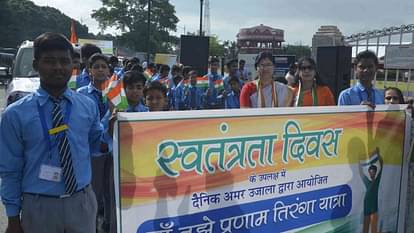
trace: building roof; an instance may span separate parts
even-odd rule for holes
[[[238,34],[237,35],[237,40],[260,41],[278,41],[283,42],[284,40],[284,30],[274,28],[261,24],[260,25],[249,28],[242,28],[240,29]]]

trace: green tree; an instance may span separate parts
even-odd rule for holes
[[[309,46],[303,45],[286,45],[282,47],[282,50],[281,54],[292,55],[296,55],[297,60],[298,59],[302,57],[307,56],[307,57],[311,56],[311,49]]]
[[[225,54],[224,54],[226,58],[230,59],[237,58],[238,53],[237,46],[236,42],[234,41],[227,40],[223,42],[223,45],[225,49]]]
[[[213,56],[222,57],[225,55],[225,48],[223,44],[219,41],[218,37],[214,35],[209,37],[209,56]]]
[[[0,47],[17,47],[23,40],[32,40],[42,33],[47,32],[56,32],[61,33],[69,37],[70,35],[71,18],[65,15],[55,8],[49,7],[41,7],[36,5],[32,2],[27,0],[1,0],[0,9],[0,27],[2,30],[2,36],[0,36]],[[88,28],[76,21],[75,21],[78,37],[83,38],[94,38],[94,35],[88,33]]]
[[[147,24],[148,0],[101,0],[104,6],[99,9],[93,11],[92,16],[94,18],[98,21],[101,28],[114,27],[121,30],[122,34],[118,39],[120,44],[139,51],[146,51],[147,31]],[[178,38],[170,35],[169,31],[176,31],[176,26],[178,22],[178,19],[175,15],[175,7],[169,3],[169,0],[151,0],[150,43],[151,53],[160,52],[171,52],[173,45],[178,44]]]

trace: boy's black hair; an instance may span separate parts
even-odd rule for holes
[[[356,58],[355,59],[355,64],[357,64],[363,59],[372,59],[377,67],[378,65],[378,58],[375,53],[369,50],[364,50],[366,51],[363,51],[357,54]]]
[[[102,52],[100,48],[93,44],[88,44],[88,43],[81,46],[81,57],[84,58],[89,59],[93,54],[98,53],[102,54]]]
[[[167,97],[167,90],[166,86],[161,83],[158,81],[152,81],[148,83],[147,84],[143,90],[144,96],[145,97],[146,97],[148,93],[148,91],[153,90],[157,90],[161,92],[166,99]]]
[[[130,59],[129,62],[136,63],[136,64],[140,64],[140,59],[138,57],[134,57]]]
[[[167,65],[163,64],[163,66],[162,64],[159,70],[160,70],[160,74],[161,73],[165,70],[166,70],[170,71],[170,67]]]
[[[131,71],[127,71],[124,75],[122,80],[124,87],[126,87],[132,85],[136,83],[142,83],[143,87],[145,85],[146,81],[147,81],[145,77],[142,73],[132,70]]]
[[[99,60],[101,60],[105,61],[105,62],[109,67],[109,62],[108,58],[104,55],[99,53],[96,53],[94,54],[90,57],[88,61],[89,67],[90,69],[94,63]]]
[[[115,56],[111,56],[109,59],[109,61],[111,64],[114,63],[118,64],[119,63],[119,59]]]
[[[147,66],[147,68],[156,68],[156,64],[154,63],[149,63]]]
[[[143,73],[144,71],[143,67],[139,64],[136,64],[132,66],[130,70],[133,71],[140,72],[138,73]]]
[[[183,76],[186,76],[193,68],[190,66],[184,66],[183,70],[182,74],[183,72]]]
[[[34,58],[36,59],[40,59],[41,55],[45,52],[56,50],[69,51],[71,56],[73,55],[74,50],[72,44],[68,41],[66,37],[61,34],[57,33],[47,32],[38,36],[34,41]]]
[[[216,57],[210,57],[209,62],[209,64],[216,63],[220,63],[220,60]]]
[[[237,76],[233,76],[229,79],[228,83],[231,84],[233,82],[235,82],[240,83],[239,78]]]
[[[238,60],[236,59],[231,59],[226,62],[226,67],[229,68],[230,68],[232,64],[234,64],[238,65]]]
[[[72,56],[73,60],[75,58],[79,58],[80,60],[80,53],[76,51],[73,51]]]
[[[181,70],[181,66],[177,65],[173,65],[171,69],[172,72],[180,72]]]

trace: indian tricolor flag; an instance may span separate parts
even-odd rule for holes
[[[197,79],[197,83],[196,87],[199,88],[207,89],[209,84],[209,80],[207,76],[202,76],[204,77],[198,77]]]
[[[114,74],[113,76],[104,83],[105,87],[102,92],[106,99],[110,101],[117,109],[121,111],[125,110],[128,106],[128,104],[125,92],[123,86],[122,80],[118,79],[118,77]]]
[[[224,88],[224,84],[222,79],[218,79],[220,80],[216,80],[214,83],[215,89],[218,91],[222,91]]]
[[[75,68],[74,68],[72,72],[72,74],[68,84],[68,87],[73,90],[77,89],[76,88],[76,79],[79,74],[80,74],[80,70]]]

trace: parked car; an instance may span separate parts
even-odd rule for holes
[[[8,83],[12,78],[11,72],[11,68],[9,67],[0,66],[0,83],[3,85]]]
[[[15,60],[13,68],[12,77],[11,81],[8,83],[6,92],[7,104],[8,105],[16,101],[24,96],[37,90],[40,84],[40,80],[37,72],[33,69],[32,65],[33,59],[33,41],[24,41],[18,50]]]

